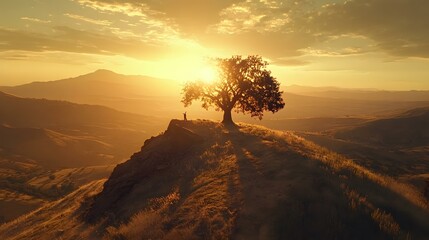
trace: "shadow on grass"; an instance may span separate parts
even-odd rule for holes
[[[238,173],[243,194],[243,204],[241,213],[238,218],[235,234],[236,238],[255,238],[254,235],[260,238],[275,239],[289,238],[296,239],[358,239],[367,238],[388,239],[392,238],[406,239],[410,237],[421,239],[429,235],[428,211],[410,202],[407,198],[372,180],[348,170],[337,172],[329,162],[323,162],[316,158],[312,159],[286,148],[279,151],[278,146],[287,142],[278,142],[274,139],[267,136],[257,136],[247,133],[240,126],[227,127],[229,132],[227,138],[231,143],[239,168]]]

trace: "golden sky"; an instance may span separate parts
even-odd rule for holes
[[[425,0],[218,0],[14,0],[0,2],[0,85],[15,85],[35,81],[53,80],[85,74],[103,68],[126,74],[137,74],[182,81],[198,78],[202,69],[206,69],[207,58],[237,55],[259,54],[271,63],[270,68],[283,85],[331,86],[407,90],[429,90],[429,1]]]

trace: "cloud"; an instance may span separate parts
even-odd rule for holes
[[[98,11],[107,12],[121,13],[132,17],[138,16],[140,17],[144,17],[147,15],[143,12],[147,12],[148,9],[143,4],[135,2],[136,3],[132,3],[125,1],[120,1],[98,0],[75,0],[75,1],[84,6],[86,6]]]
[[[197,40],[200,44],[211,49],[218,49],[235,54],[259,54],[272,59],[302,55],[301,49],[309,48],[316,38],[296,25],[298,18],[302,17],[310,0],[279,1],[265,0],[185,0],[181,1],[171,0],[126,0],[122,1],[114,0],[76,0],[81,4],[105,12],[119,12],[133,16],[140,17],[142,21],[152,21],[152,24],[170,28],[175,30],[176,38]]]
[[[180,0],[124,0],[75,0],[84,5],[98,9],[98,10],[120,12],[134,16],[151,17],[155,17],[171,23],[175,23],[182,31],[187,33],[204,32],[207,26],[214,24],[220,21],[221,16],[219,14],[222,10],[230,6],[235,3],[242,2],[245,0]]]
[[[49,23],[52,21],[48,20],[44,20],[36,18],[26,17],[21,17],[21,20],[23,20],[39,23]]]
[[[129,56],[137,58],[156,58],[165,54],[172,50],[165,46],[147,43],[134,39],[124,39],[111,35],[89,32],[62,26],[53,27],[54,34],[51,35],[33,32],[22,31],[0,28],[0,51],[18,50],[38,52],[49,51],[60,51],[78,53],[85,53],[107,55],[120,55]]]
[[[425,0],[350,0],[343,3],[337,3],[325,5],[317,14],[312,14],[311,19],[308,24],[308,28],[314,33],[330,36],[345,34],[352,34],[364,36],[375,41],[379,49],[393,55],[405,57],[418,57],[429,58],[429,15],[427,11],[429,8],[429,1]]]
[[[110,26],[112,23],[110,21],[106,20],[98,20],[86,17],[79,15],[67,13],[63,14],[68,17],[73,19],[82,21],[98,25],[106,26]]]
[[[274,60],[278,58],[287,57],[296,57],[304,54],[300,50],[308,47],[313,44],[314,38],[310,35],[306,33],[298,32],[287,33],[281,32],[262,33],[254,31],[249,31],[249,32],[230,34],[206,34],[205,38],[201,37],[206,46],[212,47],[216,47],[224,49],[235,54],[241,54],[245,55],[250,54],[257,54]]]
[[[270,62],[271,64],[279,66],[301,66],[305,65],[310,64],[310,62],[299,59],[293,58],[281,58],[274,61]]]
[[[76,52],[85,52],[101,54],[119,54],[136,57],[156,55],[155,51],[160,51],[159,55],[175,49],[181,44],[196,43],[207,48],[235,54],[259,54],[275,62],[288,64],[286,60],[304,55],[319,56],[345,56],[377,51],[400,57],[418,57],[429,58],[429,13],[429,1],[424,0],[302,0],[162,0],[73,0],[80,4],[103,13],[127,15],[118,18],[118,22],[113,21],[114,17],[108,17],[110,21],[95,19],[89,16],[66,13],[67,17],[103,26],[99,33],[58,26],[52,35],[1,29],[0,36],[7,35],[6,41],[0,41],[0,50],[9,48],[28,49],[33,48],[37,51],[53,49]],[[28,21],[38,21],[31,18],[24,18]],[[12,37],[15,42],[7,41]],[[124,20],[130,21],[124,26]]]

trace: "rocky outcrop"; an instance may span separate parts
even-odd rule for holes
[[[166,171],[174,165],[181,161],[192,148],[196,145],[203,142],[203,138],[197,134],[186,128],[182,125],[187,125],[182,121],[176,120],[172,120],[169,125],[167,131],[164,133],[146,140],[140,152],[133,154],[129,160],[116,166],[110,177],[104,185],[103,191],[94,198],[91,206],[86,215],[86,220],[90,222],[96,221],[104,216],[114,217],[117,209],[121,208],[123,197],[129,195],[135,185],[140,183],[151,176],[159,174],[163,171]]]

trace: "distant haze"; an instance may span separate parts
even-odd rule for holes
[[[56,81],[38,82],[12,87],[0,87],[0,90],[17,96],[31,98],[43,98],[55,100],[64,100],[78,103],[103,105],[123,111],[162,118],[165,124],[172,118],[182,118],[182,113],[187,111],[190,119],[200,118],[218,120],[222,114],[213,110],[207,111],[202,109],[200,103],[196,102],[186,109],[181,102],[181,89],[183,85],[177,82],[144,76],[132,76],[119,74],[108,70],[99,70],[92,73]],[[238,121],[248,121],[259,124],[267,124],[272,127],[278,124],[270,125],[269,120],[280,120],[294,118],[310,118],[319,117],[330,118],[355,117],[364,118],[391,114],[411,108],[429,106],[429,91],[386,91],[358,89],[305,87],[301,86],[283,87],[284,92],[283,96],[286,104],[284,109],[275,114],[266,113],[263,121],[238,114],[234,114],[233,118]]]

